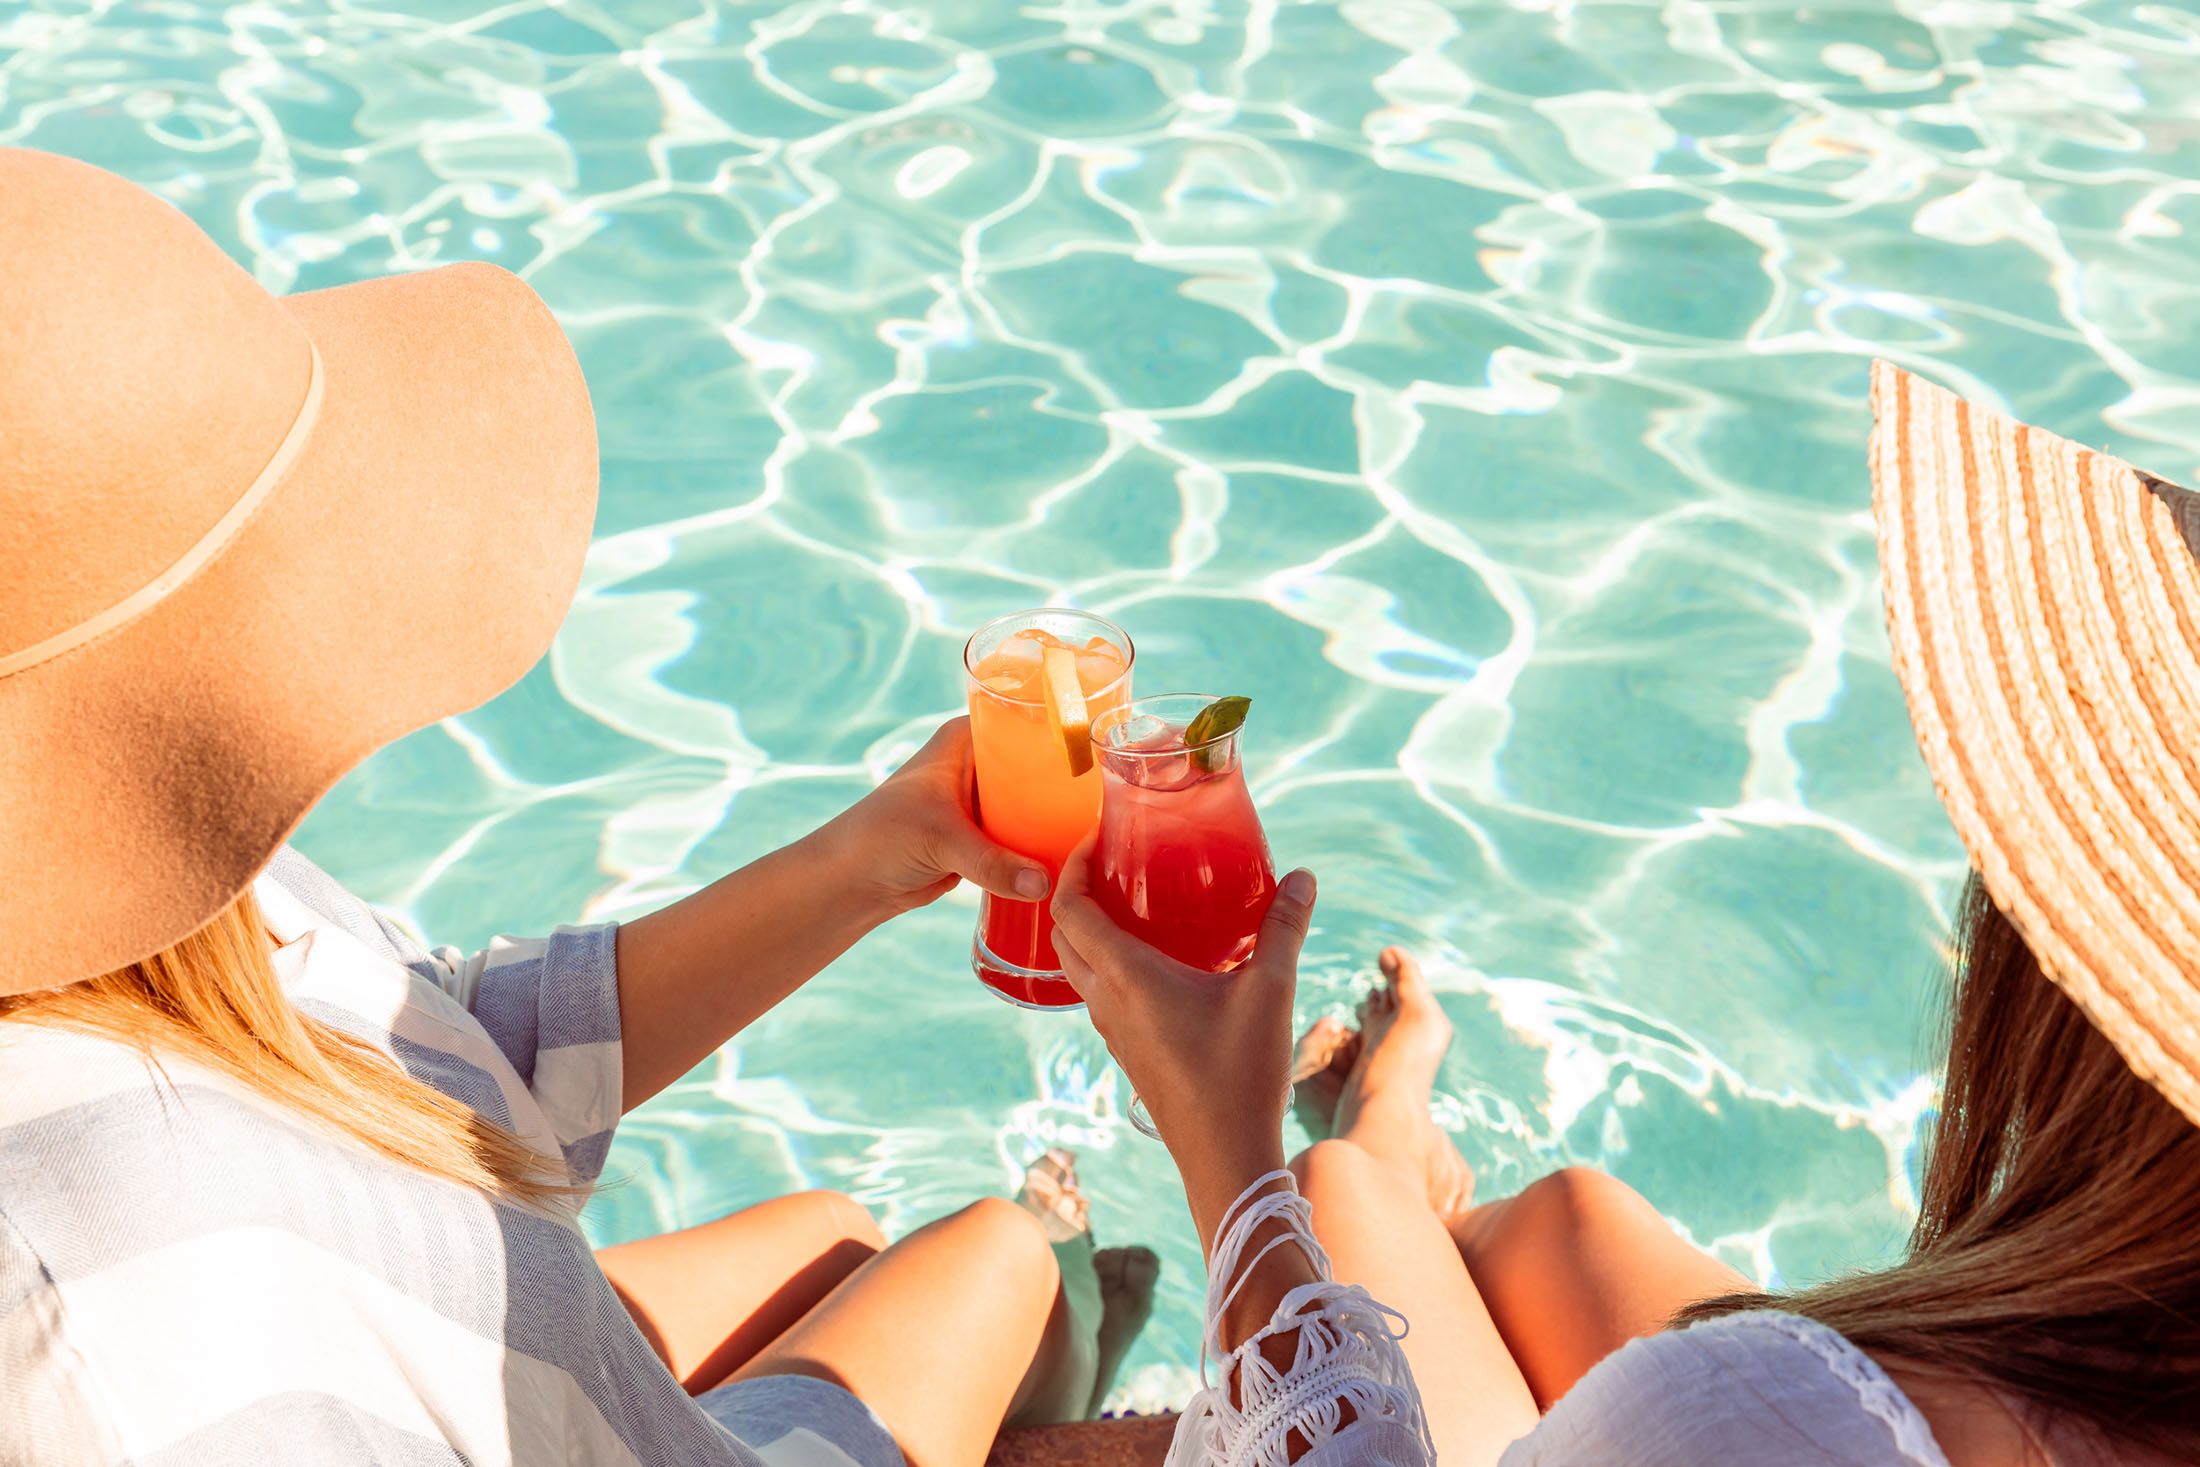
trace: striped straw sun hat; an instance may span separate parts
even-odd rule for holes
[[[2200,496],[2116,459],[1981,408],[1883,361],[1872,377],[1875,506],[1894,659],[1925,760],[1956,829],[1995,903],[2008,915],[2042,966],[2128,1061],[2190,1119],[2200,1123],[2200,515]]]

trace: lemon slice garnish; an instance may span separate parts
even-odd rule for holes
[[[1078,673],[1076,651],[1064,646],[1047,646],[1043,651],[1042,688],[1050,725],[1063,746],[1073,776],[1082,776],[1093,766],[1089,715]]]

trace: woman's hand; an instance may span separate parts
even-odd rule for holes
[[[966,876],[994,894],[1037,900],[1048,891],[1043,867],[985,838],[970,813],[971,748],[967,718],[950,720],[894,776],[825,827],[658,911],[620,925],[616,940],[621,1003],[624,1101],[628,1110],[677,1079],[857,942],[880,921],[936,899]]]
[[[1044,866],[991,840],[979,828],[971,811],[972,747],[967,716],[948,720],[894,775],[819,832],[839,853],[840,862],[859,892],[889,916],[929,904],[966,878],[993,895],[1020,900],[1043,900],[1049,888]]]
[[[1053,903],[1056,949],[1069,980],[1086,1003],[1092,1020],[1142,1101],[1182,1172],[1204,1240],[1210,1241],[1220,1213],[1253,1178],[1283,1165],[1281,1128],[1291,1072],[1296,964],[1308,929],[1316,892],[1312,873],[1295,870],[1284,878],[1264,920],[1253,956],[1236,970],[1218,976],[1179,963],[1119,928],[1093,901],[1088,888],[1090,838],[1064,866]]]

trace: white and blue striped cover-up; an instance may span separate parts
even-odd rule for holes
[[[222,1075],[94,1037],[19,1022],[0,1024],[0,1464],[68,1467],[266,1463],[648,1467],[900,1467],[901,1457],[877,1418],[839,1386],[804,1378],[757,1379],[690,1399],[635,1327],[572,1221],[502,1204],[383,1158],[298,1119]],[[621,1112],[622,1069],[612,926],[566,928],[541,941],[498,940],[480,954],[425,950],[294,851],[284,850],[255,885],[286,990],[301,1009],[390,1053],[400,1066],[594,1180]]]

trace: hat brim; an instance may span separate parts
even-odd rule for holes
[[[144,614],[88,644],[0,681],[0,830],[0,995],[73,982],[146,957],[202,926],[245,888],[321,796],[364,756],[401,735],[485,701],[517,680],[546,651],[575,591],[588,542],[597,488],[596,437],[587,391],[572,350],[545,305],[517,278],[487,265],[462,265],[294,296],[283,301],[322,355],[323,405],[302,453],[272,494],[214,560]],[[298,361],[269,367],[308,377],[302,342]]]
[[[2164,496],[2182,493],[2118,460],[1989,411],[1882,361],[1873,372],[1875,506],[1894,660],[1925,760],[1954,825],[1995,903],[2010,918],[2043,968],[2128,1061],[2189,1118],[2200,1123],[2200,730],[2200,569]]]

